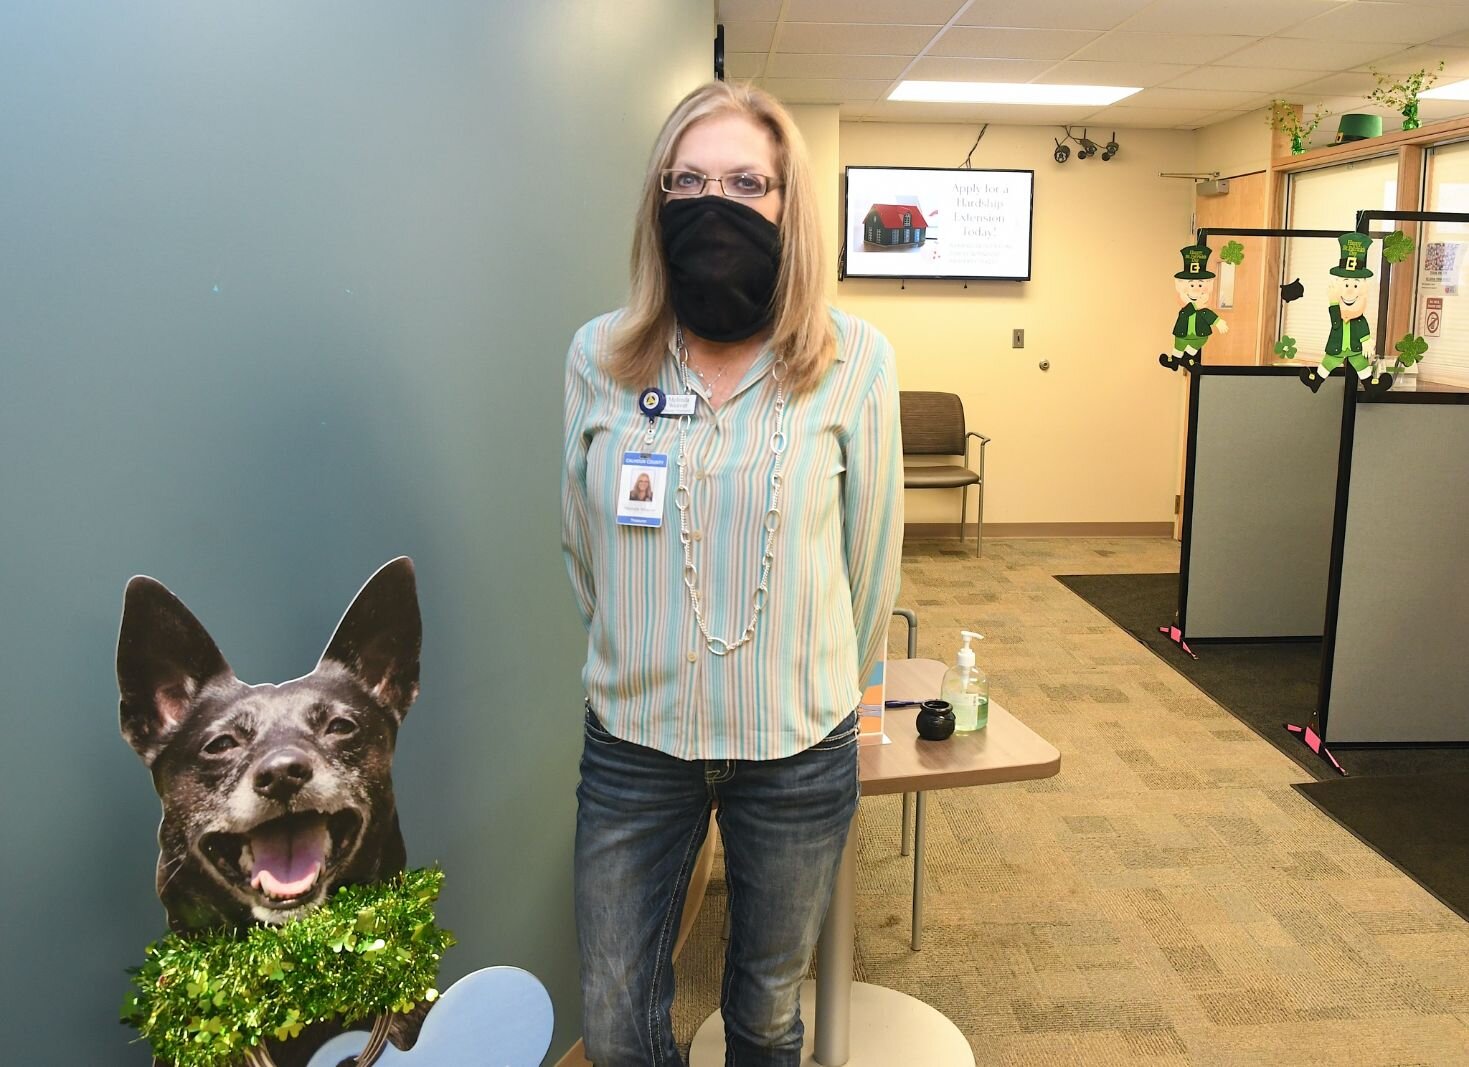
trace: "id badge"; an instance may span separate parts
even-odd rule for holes
[[[664,498],[667,484],[668,458],[667,454],[636,452],[624,452],[618,484],[617,524],[658,528],[663,522]]]

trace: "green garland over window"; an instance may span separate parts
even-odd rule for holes
[[[243,933],[171,934],[147,948],[143,965],[131,971],[133,988],[122,1008],[122,1021],[136,1028],[160,1061],[180,1067],[231,1067],[268,1039],[287,1041],[309,1024],[332,1019],[342,1025],[387,1012],[405,1013],[438,995],[434,986],[442,953],[455,943],[452,935],[435,924],[433,906],[443,882],[442,871],[434,868],[406,872],[380,884],[342,887],[316,910],[280,926],[253,926]]]

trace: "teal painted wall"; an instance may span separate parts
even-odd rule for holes
[[[164,923],[152,886],[158,804],[145,768],[118,735],[113,655],[124,581],[135,572],[159,577],[195,611],[245,681],[280,681],[309,671],[352,595],[379,564],[402,552],[416,559],[425,618],[423,692],[402,730],[395,774],[411,863],[441,862],[449,873],[441,917],[462,942],[446,959],[446,979],[488,963],[522,964],[547,982],[559,1012],[553,1059],[580,1033],[569,878],[584,642],[560,559],[558,463],[562,358],[575,325],[621,301],[635,192],[655,130],[672,103],[710,73],[712,0],[191,2],[69,3],[29,0],[0,6],[0,624],[4,954],[2,1060],[30,1064],[144,1065],[148,1056],[115,1021],[130,966]]]

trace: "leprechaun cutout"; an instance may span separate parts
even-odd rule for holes
[[[1345,363],[1355,371],[1368,395],[1379,395],[1391,388],[1393,379],[1389,372],[1373,373],[1373,359],[1364,348],[1371,335],[1370,325],[1365,316],[1371,299],[1370,282],[1375,275],[1366,265],[1372,239],[1365,233],[1351,232],[1339,236],[1340,256],[1338,264],[1329,269],[1331,280],[1328,287],[1330,326],[1323,359],[1318,367],[1307,367],[1300,372],[1301,380],[1316,393],[1325,379]]]
[[[1191,245],[1181,249],[1182,269],[1174,275],[1177,294],[1182,305],[1173,327],[1174,351],[1159,355],[1159,363],[1173,371],[1181,366],[1190,371],[1201,363],[1203,347],[1216,328],[1220,334],[1228,333],[1228,324],[1209,306],[1214,300],[1216,275],[1207,268],[1211,250],[1205,245]]]

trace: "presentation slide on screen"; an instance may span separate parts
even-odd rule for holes
[[[850,277],[873,276],[1026,279],[1030,276],[1033,172],[1026,170],[964,170],[893,168],[851,168],[847,169],[846,274]]]

